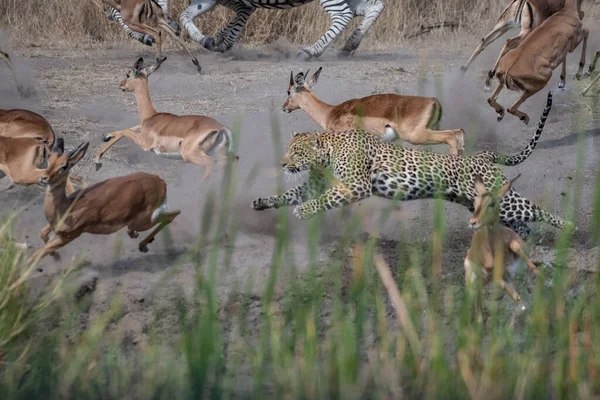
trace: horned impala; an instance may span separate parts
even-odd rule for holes
[[[107,142],[99,149],[96,159],[97,168],[101,167],[100,159],[107,150],[124,137],[129,138],[146,151],[151,151],[160,156],[173,159],[179,159],[205,167],[203,179],[207,178],[215,166],[222,166],[231,156],[236,162],[239,157],[232,154],[233,139],[231,131],[219,122],[209,117],[197,115],[190,115],[180,116],[168,113],[159,113],[153,108],[148,89],[148,77],[162,64],[166,57],[156,63],[144,68],[142,58],[137,60],[132,70],[127,72],[127,78],[119,84],[123,91],[129,91],[135,94],[140,120],[140,124],[135,127],[110,133],[103,141]],[[216,161],[210,154],[216,154]]]
[[[168,211],[167,202],[167,185],[160,177],[143,172],[135,173],[106,180],[68,195],[64,192],[70,170],[84,157],[89,145],[87,141],[68,153],[64,152],[63,140],[57,140],[53,147],[46,172],[40,179],[40,184],[46,186],[46,195],[44,203],[44,213],[48,223],[41,231],[40,235],[45,245],[29,258],[28,262],[38,260],[64,246],[77,238],[83,233],[107,235],[126,227],[130,238],[137,238],[139,233],[156,227],[148,236],[139,243],[139,251],[148,252],[147,245],[152,242],[157,234],[168,225],[180,214],[180,210]],[[50,233],[56,235],[55,239],[50,241]]]
[[[0,179],[6,176],[10,179],[10,185],[1,191],[9,190],[15,185],[28,185],[37,184],[39,179],[44,172],[42,165],[46,162],[50,146],[55,143],[55,134],[49,122],[42,116],[32,111],[20,109],[13,109],[9,110],[0,110]],[[67,187],[68,191],[73,192],[72,183],[70,178]],[[83,181],[79,176],[73,176],[71,180]]]
[[[464,73],[480,53],[488,46],[500,37],[512,29],[519,27],[521,32],[515,37],[507,40],[500,53],[486,80],[486,88],[488,88],[493,78],[500,59],[506,52],[516,47],[537,27],[549,17],[555,13],[563,9],[566,0],[512,0],[504,9],[491,32],[483,38],[465,65],[460,68]],[[585,14],[580,8],[582,3],[579,1],[578,8],[580,19],[583,19]]]
[[[442,107],[438,100],[430,97],[410,96],[391,94],[383,94],[373,95],[357,99],[352,99],[335,106],[326,103],[317,98],[311,88],[317,83],[322,67],[321,67],[308,79],[308,72],[304,73],[300,72],[295,77],[291,72],[287,99],[283,105],[283,111],[290,113],[295,110],[302,109],[318,124],[324,129],[331,131],[341,131],[353,129],[362,123],[365,130],[381,137],[383,141],[392,142],[399,138],[412,144],[436,144],[447,143],[450,154],[462,154],[464,150],[464,130],[460,129],[452,130],[438,130],[442,114]],[[388,124],[393,130],[385,128]]]
[[[520,297],[512,285],[504,280],[502,276],[494,276],[494,266],[498,265],[503,268],[506,263],[516,266],[522,259],[532,271],[538,274],[538,270],[526,253],[526,245],[515,231],[501,224],[499,216],[501,200],[510,189],[514,181],[519,178],[520,174],[510,181],[506,182],[497,190],[487,190],[480,174],[475,177],[474,185],[477,196],[475,200],[473,217],[469,221],[470,227],[476,230],[474,234],[464,262],[466,286],[470,288],[478,278],[483,279],[483,286],[487,285],[492,279],[502,287],[512,298],[516,302],[520,301]],[[482,319],[479,293],[476,297],[475,308],[478,319]]]
[[[597,62],[600,57],[600,49],[598,50],[597,50],[593,59],[586,74],[586,76],[590,76],[591,74],[595,69]],[[600,81],[600,74],[582,91],[581,95],[585,97],[586,94],[591,88],[593,86],[598,82]]]
[[[559,87],[564,87],[566,74],[566,60],[568,53],[572,53],[582,42],[582,52],[576,79],[580,80],[585,62],[585,55],[589,30],[583,27],[577,8],[576,0],[566,0],[564,8],[547,19],[538,27],[529,34],[518,47],[508,52],[500,59],[496,73],[498,84],[488,101],[498,114],[498,122],[504,118],[504,109],[496,100],[505,85],[508,90],[523,92],[521,96],[507,111],[528,124],[529,116],[518,109],[522,103],[545,87],[552,76],[552,71],[562,63],[562,69]]]
[[[104,5],[111,7],[119,12],[123,22],[131,29],[136,32],[144,34],[154,38],[155,43],[156,61],[160,60],[161,56],[162,35],[161,30],[167,33],[189,56],[199,72],[201,72],[201,67],[197,59],[190,51],[174,29],[170,25],[160,5],[154,0],[91,0],[104,12]],[[154,28],[150,24],[156,25]]]

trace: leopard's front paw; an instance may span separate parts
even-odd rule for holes
[[[273,202],[268,198],[258,198],[254,200],[253,199],[251,206],[253,209],[259,211],[267,209],[272,208],[274,207]]]
[[[313,213],[306,207],[303,205],[302,205],[295,207],[293,210],[293,215],[299,219],[307,219],[311,217]]]

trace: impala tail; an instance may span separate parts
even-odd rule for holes
[[[552,106],[552,92],[550,91],[547,98],[547,102],[534,135],[525,149],[516,155],[509,156],[499,153],[495,153],[494,163],[510,166],[513,166],[521,163],[529,157],[535,148],[545,126],[546,121]]]

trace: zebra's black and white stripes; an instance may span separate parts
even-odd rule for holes
[[[314,0],[192,0],[190,4],[181,14],[180,21],[192,40],[200,43],[206,48],[213,51],[223,52],[229,50],[236,41],[251,15],[257,8],[278,9],[287,9],[301,6]],[[349,54],[357,49],[365,35],[384,9],[384,0],[320,0],[320,5],[327,13],[332,21],[328,30],[311,46],[305,48],[299,53],[299,57],[306,59],[320,56],[331,43],[344,31],[351,20],[355,17],[363,16],[363,20],[348,40],[342,50],[343,54]],[[193,20],[202,14],[212,9],[218,4],[234,10],[235,15],[229,23],[214,38],[203,34],[195,25]],[[168,0],[157,0],[167,16]],[[120,23],[132,38],[139,40],[130,28],[123,24],[121,19]],[[119,13],[114,9],[112,15]]]

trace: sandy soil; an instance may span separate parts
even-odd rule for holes
[[[262,294],[273,252],[276,215],[274,211],[255,212],[249,207],[252,198],[275,193],[278,171],[273,142],[275,134],[285,146],[291,131],[307,131],[319,128],[302,110],[285,115],[280,108],[285,100],[290,71],[324,68],[314,92],[323,100],[335,104],[350,98],[385,92],[436,95],[445,107],[442,128],[463,128],[467,131],[468,153],[491,148],[508,153],[518,152],[528,143],[545,102],[547,89],[529,101],[523,108],[533,119],[529,127],[509,115],[500,123],[486,101],[489,94],[483,90],[484,71],[491,65],[501,45],[500,40],[480,57],[464,78],[458,71],[475,43],[465,43],[464,50],[448,51],[432,49],[391,49],[384,53],[362,52],[345,62],[328,55],[315,62],[301,63],[291,59],[296,51],[276,46],[258,51],[238,49],[224,56],[206,55],[201,57],[204,74],[198,75],[189,61],[180,52],[167,52],[168,60],[150,77],[150,93],[156,110],[182,114],[207,114],[232,127],[237,117],[241,124],[235,207],[240,216],[240,230],[234,247],[232,269],[218,271],[218,295],[223,298],[233,290],[248,290],[255,295]],[[175,286],[191,293],[194,283],[194,267],[180,256],[197,241],[203,206],[208,192],[218,189],[219,173],[208,184],[200,184],[201,167],[146,154],[130,141],[123,140],[105,155],[103,168],[96,172],[92,157],[101,144],[101,135],[138,124],[134,95],[118,90],[126,71],[140,55],[151,61],[154,54],[141,47],[72,53],[45,49],[14,49],[13,54],[21,82],[35,91],[29,99],[20,98],[6,68],[0,68],[0,108],[27,108],[43,114],[71,149],[83,141],[91,141],[90,152],[75,170],[90,183],[141,170],[158,174],[168,182],[170,208],[180,208],[183,213],[171,226],[171,237],[162,234],[145,255],[137,251],[137,244],[123,232],[108,237],[84,235],[60,251],[63,262],[46,259],[34,279],[38,289],[75,255],[83,254],[100,277],[89,315],[105,312],[116,292],[123,292],[125,316],[119,323],[134,336],[141,335],[158,310],[168,310]],[[580,51],[569,57],[569,71],[566,90],[555,92],[553,109],[538,147],[525,163],[505,170],[508,177],[523,173],[515,187],[521,194],[562,216],[564,194],[572,193],[578,162],[582,167],[584,188],[579,203],[576,236],[571,266],[594,270],[597,254],[589,235],[600,140],[599,96],[582,98],[577,96],[584,84],[573,79]],[[431,238],[433,200],[405,202],[384,226],[375,226],[375,220],[386,201],[372,198],[351,207],[352,212],[367,211],[371,224],[384,240],[382,249],[391,248],[384,244],[400,240],[420,246]],[[16,237],[40,247],[39,230],[45,225],[42,193],[37,187],[19,188],[0,194],[3,216],[32,201],[14,225]],[[466,227],[470,212],[457,204],[445,203],[448,232],[443,258],[444,275],[451,280],[462,280],[462,262],[472,234]],[[531,252],[535,261],[550,261],[558,231],[546,224],[535,224]],[[287,211],[295,242],[294,255],[300,271],[307,266],[306,222],[297,220]],[[323,260],[341,233],[341,210],[329,212],[324,219],[326,230],[318,257]],[[504,92],[499,101],[507,107],[517,94]],[[252,168],[260,167],[258,177],[252,182],[246,182]],[[590,40],[589,55],[598,47],[598,41]],[[557,90],[557,72],[548,87]],[[272,117],[280,127],[273,133]],[[447,152],[443,146],[436,146],[434,151]],[[246,289],[249,280],[255,283]]]

